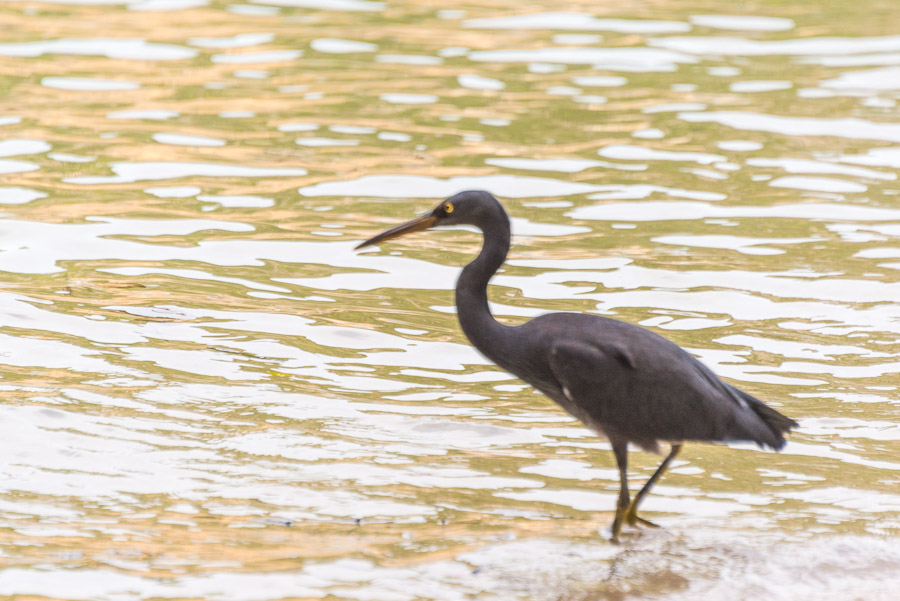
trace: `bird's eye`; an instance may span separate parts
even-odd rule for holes
[[[454,209],[454,205],[451,203],[446,203],[443,208],[445,213],[449,214],[453,213]]]

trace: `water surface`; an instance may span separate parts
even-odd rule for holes
[[[761,4],[750,14],[729,2],[668,2],[623,8],[619,5],[486,2],[448,6],[400,0],[259,0],[238,4],[189,0],[2,2],[0,137],[0,395],[0,595],[94,601],[145,598],[259,601],[320,598],[368,601],[495,599],[889,599],[900,584],[900,360],[899,43],[893,2]],[[495,315],[511,324],[550,310],[594,312],[645,325],[687,348],[726,378],[799,420],[802,428],[780,455],[742,446],[689,445],[646,505],[647,515],[665,526],[613,546],[606,541],[618,480],[608,445],[525,385],[489,364],[468,345],[455,322],[452,289],[459,270],[479,249],[479,236],[463,229],[412,236],[359,254],[354,244],[464,188],[487,188],[503,199],[513,218],[514,248],[491,293]],[[658,457],[633,453],[633,487],[652,473]]]

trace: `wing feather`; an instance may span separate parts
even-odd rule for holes
[[[630,346],[615,340],[595,341],[568,340],[555,343],[551,348],[549,367],[566,399],[558,401],[564,408],[590,426],[610,434],[619,435],[646,448],[654,448],[657,441],[701,440],[706,441],[750,441],[775,448],[783,444],[783,436],[756,410],[762,403],[723,382],[705,366],[674,344],[642,344]]]

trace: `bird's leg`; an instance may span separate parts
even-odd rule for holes
[[[623,441],[611,441],[613,451],[619,471],[620,483],[620,491],[617,503],[615,517],[612,526],[612,535],[611,540],[614,544],[619,542],[618,538],[630,504],[630,497],[628,489],[627,466],[627,442]]]
[[[625,514],[625,521],[632,526],[639,524],[651,527],[658,527],[657,525],[647,520],[637,517],[637,511],[638,505],[649,492],[650,489],[663,474],[672,460],[675,458],[682,448],[682,444],[672,444],[670,452],[665,458],[654,473],[646,483],[639,491],[631,502]]]

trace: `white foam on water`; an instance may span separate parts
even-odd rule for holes
[[[475,62],[520,63],[552,63],[570,65],[594,65],[612,70],[661,71],[671,71],[677,69],[677,65],[696,63],[698,59],[688,54],[652,48],[638,47],[624,48],[549,48],[514,50],[488,50],[471,52],[468,57]]]
[[[858,252],[853,256],[864,258],[884,259],[885,258],[900,258],[900,248],[870,248]]]
[[[555,224],[533,222],[523,218],[511,218],[513,232],[520,236],[564,236],[591,232],[590,228],[579,226]]]
[[[683,32],[690,30],[690,24],[675,21],[634,20],[626,19],[603,19],[587,13],[567,12],[548,12],[506,17],[496,17],[467,20],[463,22],[463,27],[478,29],[504,29],[519,30],[523,29],[591,31],[609,31],[621,33],[654,34]]]
[[[97,271],[119,275],[136,277],[151,274],[160,274],[194,280],[218,281],[240,285],[248,288],[273,292],[287,293],[291,290],[282,287],[274,286],[239,278],[223,277],[199,270],[166,268],[121,267],[123,268],[111,268],[101,269]]]
[[[692,15],[689,20],[693,25],[718,29],[745,31],[783,31],[793,29],[795,25],[793,19],[774,17],[739,15],[718,15],[708,14],[706,15]]]
[[[776,248],[769,248],[764,245],[777,244],[798,244],[821,241],[819,238],[760,238],[724,235],[665,235],[652,238],[652,241],[665,244],[703,248],[712,248],[734,250],[745,254],[758,255],[764,255],[785,254],[784,250]]]
[[[44,2],[50,4],[97,6],[107,6],[126,5],[128,10],[139,11],[170,11],[183,10],[207,5],[209,0],[146,0],[135,2],[132,0],[41,0]]]
[[[600,43],[604,40],[602,36],[594,34],[557,34],[553,36],[553,41],[555,44],[566,45],[595,45]]]
[[[67,153],[48,153],[48,157],[56,161],[72,163],[87,163],[95,161],[97,157],[93,156],[75,155]]]
[[[564,65],[548,63],[529,63],[527,66],[528,72],[535,73],[545,74],[565,71],[567,67]]]
[[[816,600],[821,601],[845,601],[852,598],[870,601],[890,601],[900,583],[900,548],[891,538],[879,537],[823,535],[813,537],[803,535],[788,541],[768,537],[710,530],[690,521],[682,526],[669,525],[669,531],[658,536],[645,534],[629,539],[622,551],[602,542],[577,544],[555,539],[535,539],[496,543],[463,554],[456,559],[477,567],[474,579],[487,589],[478,596],[492,601],[503,598],[532,599],[554,598],[571,599],[601,598],[622,599],[664,598],[668,601],[690,601],[700,599],[715,601],[761,599],[776,601]],[[737,516],[735,522],[747,520]]]
[[[842,74],[838,77],[822,81],[820,85],[823,87],[838,90],[860,90],[887,91],[900,90],[900,66],[856,71]]]
[[[371,134],[377,131],[375,127],[352,125],[331,125],[327,128],[331,131],[336,133],[357,135],[360,134]]]
[[[543,475],[552,478],[583,481],[602,480],[618,482],[618,470],[613,468],[598,468],[587,462],[564,459],[547,459],[537,464],[526,466],[519,469],[520,473]]]
[[[707,73],[712,76],[717,77],[733,77],[741,74],[742,70],[736,67],[726,66],[720,66],[718,67],[711,67],[707,68]]]
[[[900,219],[900,210],[895,209],[843,204],[812,203],[787,204],[768,206],[724,206],[698,202],[666,201],[648,201],[644,202],[621,202],[579,207],[566,214],[575,219],[594,219],[616,221],[640,221],[689,220],[713,218],[783,218],[846,221],[892,221]]]
[[[889,147],[872,149],[861,155],[843,155],[834,160],[848,163],[871,166],[895,168],[900,169],[900,148]]]
[[[226,7],[227,11],[237,15],[257,17],[267,17],[279,14],[280,10],[277,6],[266,6],[242,4],[231,4]]]
[[[268,51],[247,53],[231,54],[216,54],[211,57],[212,63],[242,65],[292,61],[303,55],[301,50],[278,50],[276,51]]]
[[[269,78],[269,72],[264,70],[252,69],[240,69],[233,71],[232,75],[236,78],[261,80]]]
[[[726,200],[726,195],[716,192],[692,190],[645,184],[632,184],[626,185],[614,184],[610,185],[597,186],[600,192],[590,195],[589,198],[595,200],[622,199],[643,199],[655,194],[661,194],[675,198],[686,198],[694,200],[713,201]]]
[[[897,101],[892,98],[884,98],[876,96],[869,96],[862,99],[861,103],[863,106],[877,108],[893,108],[897,105]]]
[[[900,35],[893,36],[846,38],[830,37],[764,41],[733,37],[695,37],[685,36],[650,39],[648,43],[653,46],[690,54],[711,55],[757,56],[778,55],[796,56],[809,55],[845,55],[859,53],[884,52],[900,50]]]
[[[241,48],[269,43],[274,39],[274,34],[270,33],[242,33],[231,36],[219,37],[192,37],[187,40],[187,43],[192,46],[204,48],[217,49]]]
[[[112,112],[107,114],[105,118],[112,119],[119,119],[128,120],[132,119],[139,120],[168,120],[179,116],[181,114],[176,111],[160,109],[146,109],[144,110],[129,110]]]
[[[392,64],[401,64],[426,66],[431,65],[438,65],[443,63],[443,58],[438,56],[418,55],[381,54],[375,57],[375,61],[379,63]]]
[[[119,80],[110,80],[95,78],[69,77],[44,77],[41,81],[42,86],[63,90],[96,92],[107,91],[124,91],[135,90],[140,87],[140,83],[136,82]]]
[[[11,160],[0,160],[0,174],[11,173],[16,173],[27,172],[37,170],[40,168],[37,164],[25,161]]]
[[[608,99],[604,96],[592,95],[578,95],[571,98],[576,102],[587,104],[602,104],[606,103]]]
[[[226,144],[225,140],[218,138],[170,133],[157,133],[152,135],[152,139],[159,143],[171,145],[186,146],[219,147]]]
[[[599,188],[594,185],[543,178],[507,175],[463,176],[443,179],[426,176],[400,175],[370,175],[350,180],[326,182],[300,188],[299,193],[303,196],[347,196],[413,198],[445,198],[463,190],[476,189],[487,189],[499,196],[510,198],[522,198],[579,194],[595,191]]]
[[[625,160],[654,161],[654,160],[688,162],[694,162],[705,165],[726,160],[724,156],[705,153],[660,150],[634,145],[609,145],[598,150],[598,155],[607,158]]]
[[[871,179],[894,181],[898,178],[896,174],[859,167],[855,167],[844,165],[831,161],[818,161],[809,159],[787,158],[771,158],[753,157],[746,160],[747,165],[762,167],[773,167],[780,168],[789,173],[820,173],[845,175]]]
[[[322,137],[310,137],[306,138],[298,138],[294,141],[297,145],[311,147],[349,147],[359,145],[359,140],[326,138]]]
[[[443,48],[437,51],[438,56],[444,58],[453,58],[458,57],[465,56],[469,53],[470,49],[467,47],[459,46],[449,47]]]
[[[476,90],[500,90],[505,88],[506,84],[499,80],[482,76],[470,74],[465,74],[457,77],[458,84],[465,88]]]
[[[319,129],[320,125],[313,123],[286,123],[278,126],[278,130],[284,132],[304,132],[315,131]]]
[[[196,198],[201,201],[214,203],[227,208],[265,208],[274,206],[275,202],[273,199],[269,198],[251,195],[200,195]]]
[[[647,128],[634,131],[631,135],[636,138],[643,139],[660,139],[665,137],[665,133],[657,128]]]
[[[25,139],[5,139],[0,141],[0,157],[5,157],[21,155],[38,154],[45,153],[52,149],[52,146],[43,140]]]
[[[392,132],[384,131],[378,133],[376,137],[381,140],[397,142],[404,142],[409,141],[412,139],[410,135],[399,132]]]
[[[0,204],[26,204],[38,199],[47,197],[47,194],[29,188],[15,187],[0,187]]]
[[[799,88],[796,92],[798,98],[809,98],[811,99],[832,98],[838,95],[835,91],[821,88]]]
[[[80,5],[97,6],[109,6],[126,4],[132,0],[47,0],[48,4]]]
[[[754,141],[736,140],[732,140],[728,141],[723,141],[717,142],[717,145],[720,149],[735,152],[747,152],[757,150],[763,148],[763,144]]]
[[[685,111],[701,111],[706,109],[708,105],[701,103],[666,103],[649,106],[642,109],[643,113],[648,114]]]
[[[306,175],[307,170],[296,168],[267,168],[211,163],[148,161],[150,162],[124,162],[112,163],[110,167],[116,176],[80,176],[63,179],[66,183],[85,184],[107,184],[183,178],[191,176],[214,177],[289,177]]]
[[[793,87],[793,83],[789,81],[779,80],[747,80],[734,82],[729,87],[730,91],[745,93],[755,93],[776,91],[790,89]]]
[[[687,517],[723,518],[737,512],[752,511],[752,507],[745,504],[700,498],[693,493],[681,498],[667,495],[665,486],[659,484],[653,489],[656,496],[648,496],[642,507],[648,511],[657,512],[674,513]],[[521,501],[546,503],[564,506],[580,511],[606,511],[615,506],[617,494],[613,492],[593,492],[574,489],[554,489],[547,488],[522,492],[503,492],[495,493],[495,497],[506,498]]]
[[[310,47],[317,52],[335,54],[360,53],[368,53],[377,51],[379,47],[375,44],[352,40],[333,38],[320,38],[310,41]]]
[[[820,118],[780,116],[740,111],[682,112],[678,118],[691,122],[712,122],[742,130],[763,131],[792,136],[831,136],[854,139],[900,142],[900,124],[888,122],[880,123],[857,118]]]
[[[365,0],[249,0],[251,3],[278,6],[324,10],[333,11],[366,12],[379,12],[387,5],[383,2],[377,2]]]
[[[829,344],[817,344],[806,341],[801,342],[741,334],[742,335],[729,335],[716,339],[716,343],[748,347],[756,351],[768,352],[786,358],[810,359],[830,361],[837,357],[848,355],[875,358],[890,357],[889,353],[880,353],[861,347],[849,345]],[[808,418],[803,421],[805,430],[817,418]],[[838,418],[823,418],[819,421],[831,421]]]
[[[625,77],[617,76],[581,76],[577,77],[574,77],[572,81],[578,85],[586,87],[616,87],[625,85],[628,81]]]
[[[132,2],[127,5],[128,10],[142,12],[165,12],[183,10],[193,8],[202,7],[208,5],[209,0],[142,0],[137,2]]]
[[[195,50],[181,46],[169,44],[149,43],[142,39],[104,38],[94,39],[62,39],[0,44],[0,55],[15,57],[36,57],[49,54],[102,56],[115,59],[148,60],[161,60],[165,61],[191,59],[198,54]]]
[[[201,187],[192,186],[168,186],[166,187],[157,187],[144,189],[144,192],[160,198],[186,198],[195,196],[201,193],[202,191]]]
[[[547,88],[546,92],[551,95],[574,96],[580,94],[582,90],[571,86],[552,86]]]
[[[832,178],[797,176],[776,178],[768,183],[773,187],[788,188],[821,192],[844,193],[858,193],[865,192],[868,188],[866,185],[854,182]]]
[[[484,163],[504,168],[528,170],[553,171],[567,173],[576,173],[592,167],[601,166],[605,163],[597,160],[565,158],[550,159],[513,158],[487,158]]]
[[[15,337],[0,333],[0,341],[4,344],[15,344],[17,351],[0,350],[0,365],[15,367],[23,367],[53,369],[70,369],[79,372],[138,376],[140,372],[130,369],[116,366],[105,360],[99,352],[87,350],[76,345],[62,342],[58,340],[44,340],[26,337]],[[47,488],[46,485],[36,484],[37,488]]]
[[[439,97],[435,95],[427,94],[401,93],[387,93],[380,94],[379,98],[384,101],[393,104],[410,105],[431,104],[438,101]]]
[[[865,66],[896,65],[900,64],[900,52],[887,52],[881,53],[828,56],[808,56],[798,59],[800,63],[815,64],[831,67],[854,67]]]

